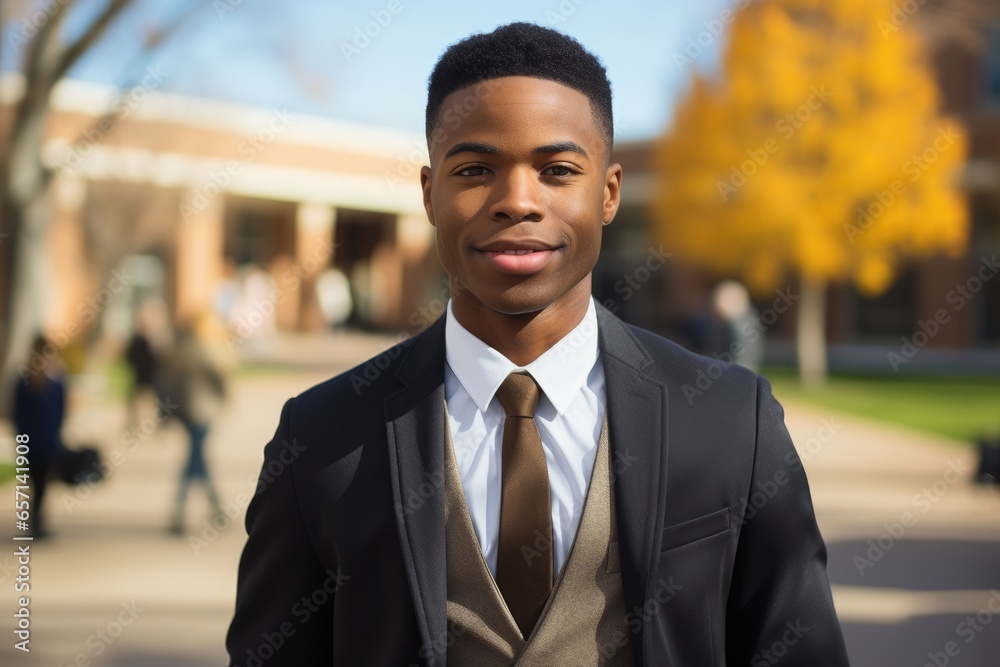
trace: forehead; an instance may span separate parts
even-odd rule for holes
[[[505,150],[515,150],[528,144],[549,143],[555,140],[572,140],[595,152],[601,152],[603,144],[590,101],[583,93],[555,81],[530,77],[512,76],[483,81],[452,92],[445,99],[439,111],[436,127],[431,137],[431,153],[441,155],[458,141],[478,140],[492,143]]]

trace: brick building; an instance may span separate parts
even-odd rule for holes
[[[262,311],[273,309],[278,330],[314,330],[324,326],[313,288],[317,275],[328,266],[336,266],[352,279],[355,304],[353,322],[359,326],[402,330],[425,298],[433,272],[432,231],[423,210],[417,174],[427,155],[423,136],[384,129],[139,89],[124,93],[95,84],[66,80],[54,90],[42,158],[58,172],[51,193],[51,220],[44,263],[46,329],[53,334],[82,317],[81,305],[106,292],[112,295],[91,305],[101,314],[99,330],[123,333],[137,303],[149,295],[162,297],[175,319],[213,308],[218,283],[253,266],[269,275],[272,288],[253,306]],[[0,81],[0,114],[9,114],[21,82],[9,74]]]

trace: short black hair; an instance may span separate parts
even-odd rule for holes
[[[448,47],[436,63],[429,80],[425,124],[425,132],[429,147],[435,129],[440,121],[441,107],[446,97],[455,91],[480,82],[507,76],[524,76],[551,80],[581,92],[589,99],[596,124],[606,142],[609,156],[613,141],[613,120],[611,87],[606,70],[598,58],[573,38],[555,30],[526,22],[515,22],[496,28],[493,32],[474,34]]]

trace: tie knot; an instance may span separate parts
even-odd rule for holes
[[[523,372],[511,372],[497,390],[497,396],[503,407],[507,417],[524,417],[533,418],[536,406],[540,396],[540,389],[536,381],[530,374]]]

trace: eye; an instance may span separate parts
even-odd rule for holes
[[[576,173],[573,169],[565,165],[554,165],[545,169],[542,173],[551,176],[562,177],[572,175]]]
[[[486,168],[482,166],[477,166],[472,166],[466,167],[456,172],[456,175],[471,177],[476,177],[485,175],[488,173]]]

